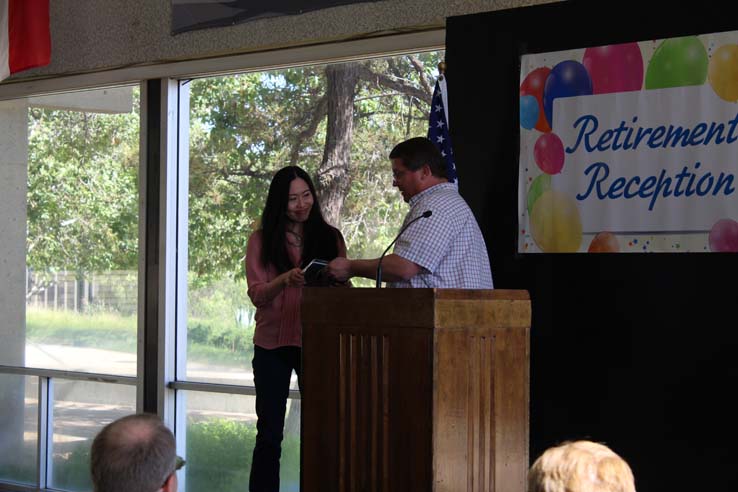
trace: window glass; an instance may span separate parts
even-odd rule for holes
[[[10,374],[0,374],[0,423],[0,480],[16,482],[27,484],[35,484],[37,480],[38,403],[38,378],[34,377]]]
[[[52,465],[49,483],[51,488],[82,492],[92,490],[90,474],[90,450],[93,439],[104,426],[117,419],[135,412],[136,390],[134,386],[82,381],[67,381],[54,379],[53,384],[53,424]]]
[[[25,210],[25,227],[5,239],[16,250],[23,244],[25,257],[18,264],[21,270],[11,286],[15,301],[7,309],[12,312],[24,309],[25,323],[15,318],[8,337],[3,334],[10,352],[20,354],[13,357],[0,351],[0,363],[54,369],[116,374],[132,376],[136,374],[138,233],[139,105],[139,87],[121,87],[25,99],[23,122],[28,135],[16,143],[18,154],[26,164],[7,172],[26,189],[22,202],[14,205],[14,210]]]
[[[247,489],[256,434],[255,396],[232,395],[191,391],[179,391],[180,397],[186,398],[186,491],[199,492],[205,490],[216,490],[226,492],[240,492]],[[285,492],[299,491],[300,447],[299,443],[300,427],[300,399],[288,401],[280,468],[280,491]]]
[[[190,84],[190,124],[188,301],[186,379],[251,385],[255,309],[247,295],[244,266],[245,249],[249,235],[257,228],[273,172],[289,164],[304,168],[314,181],[324,217],[343,232],[350,257],[378,257],[398,231],[408,207],[393,187],[388,154],[394,145],[408,138],[426,135],[433,88],[442,52],[430,52],[345,63],[301,67],[193,80]],[[354,286],[373,286],[373,281],[354,279]]]

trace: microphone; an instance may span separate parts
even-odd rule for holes
[[[382,261],[387,252],[390,248],[408,228],[411,225],[415,222],[423,218],[429,218],[432,214],[432,210],[427,210],[419,216],[415,218],[405,225],[400,231],[394,239],[383,252],[379,259],[376,272],[376,288],[381,288],[382,266]]]

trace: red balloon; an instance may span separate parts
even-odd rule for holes
[[[543,105],[543,92],[546,80],[552,69],[546,67],[542,67],[534,70],[527,75],[520,87],[519,96],[526,96],[528,95],[533,96],[537,99],[539,108],[539,117],[534,128],[545,133],[552,131],[550,125],[546,118]]]
[[[619,244],[616,236],[612,232],[604,231],[597,234],[592,240],[588,249],[588,253],[612,253],[619,252],[620,250]]]
[[[710,230],[708,238],[711,252],[738,252],[738,223],[734,220],[725,218],[717,221]]]
[[[599,94],[641,90],[643,84],[644,64],[641,52],[637,42],[629,43],[596,47],[586,49],[582,61],[592,80],[593,94]]]
[[[534,146],[534,159],[541,170],[547,174],[552,175],[560,173],[564,165],[565,157],[565,153],[563,143],[559,137],[553,131],[539,136]]]

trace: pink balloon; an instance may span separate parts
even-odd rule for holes
[[[560,138],[552,132],[543,134],[537,139],[534,148],[534,157],[535,161],[541,170],[548,174],[556,174],[560,173],[563,167],[565,157],[563,144]]]
[[[721,219],[714,224],[709,234],[709,246],[711,251],[716,252],[738,252],[738,222],[730,219]]]
[[[588,71],[592,81],[594,94],[598,94],[641,90],[643,84],[644,66],[642,55],[638,43],[629,43],[596,47],[586,49],[583,58],[582,63]]]

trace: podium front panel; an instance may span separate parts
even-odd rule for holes
[[[506,490],[524,492],[524,476],[527,465],[527,380],[529,304],[527,294],[516,291],[455,291],[424,289],[305,289],[303,304],[303,374],[301,491],[360,491],[385,492],[469,490],[483,492]]]

